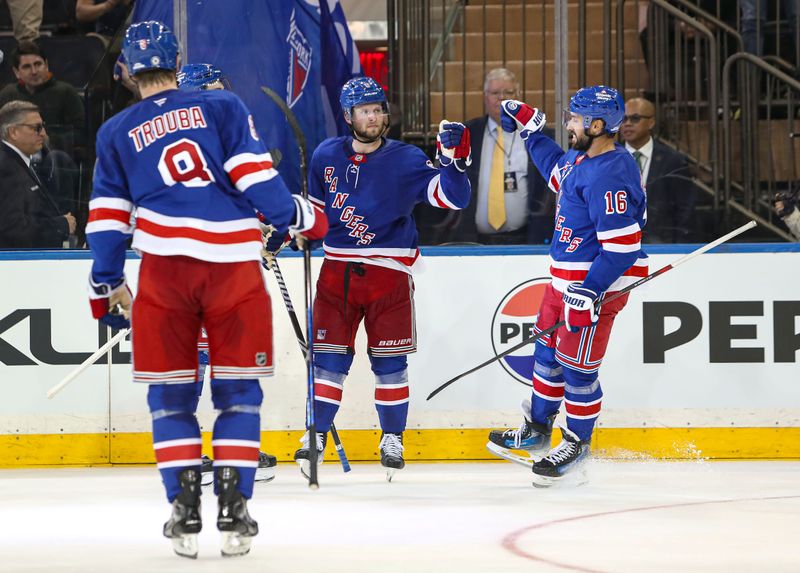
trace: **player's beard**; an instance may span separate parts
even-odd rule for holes
[[[592,136],[585,133],[580,136],[579,137],[575,131],[569,131],[570,138],[569,143],[571,149],[582,152],[588,151],[592,143],[596,136]]]
[[[381,138],[387,129],[388,127],[388,118],[385,118],[383,124],[371,126],[366,129],[359,129],[351,124],[351,129],[356,140],[362,143],[369,144],[374,142]]]

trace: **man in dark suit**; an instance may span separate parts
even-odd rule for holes
[[[484,244],[544,244],[552,237],[555,197],[530,159],[524,144],[517,134],[504,133],[500,127],[500,101],[518,97],[519,88],[514,74],[505,68],[495,68],[487,73],[484,83],[485,115],[465,122],[471,134],[472,148],[472,163],[466,170],[473,190],[469,206],[456,214],[458,220],[451,222],[451,231],[448,237],[451,242],[472,242]],[[546,133],[552,137],[552,130],[546,129]]]
[[[636,160],[642,174],[647,196],[647,223],[643,233],[643,241],[653,243],[675,243],[692,242],[691,232],[697,189],[692,180],[686,156],[653,138],[652,131],[655,124],[655,109],[651,102],[642,98],[628,99],[625,106],[626,111],[620,132],[625,143],[626,148]]]
[[[29,102],[12,101],[0,108],[0,203],[0,248],[61,248],[65,239],[76,230],[76,222],[71,213],[62,214],[31,167],[31,156],[41,150],[46,137],[46,131],[37,106]]]

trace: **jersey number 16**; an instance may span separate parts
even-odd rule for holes
[[[609,191],[605,193],[605,203],[606,205],[605,214],[618,214],[625,213],[627,209],[627,192],[621,190],[615,192]]]

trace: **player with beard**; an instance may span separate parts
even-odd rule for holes
[[[603,305],[603,298],[648,275],[647,257],[641,248],[641,234],[646,221],[646,198],[636,160],[614,138],[623,121],[624,100],[615,89],[603,86],[581,88],[571,97],[569,109],[564,111],[563,123],[569,134],[570,149],[565,152],[550,138],[540,133],[545,124],[545,114],[515,99],[502,101],[501,125],[506,132],[518,130],[532,159],[558,197],[554,233],[550,250],[552,279],[541,304],[534,332],[540,332],[564,319],[566,326],[538,340],[535,346],[532,397],[523,402],[524,420],[519,428],[491,431],[487,447],[495,454],[511,460],[511,449],[523,450],[533,459],[534,486],[547,487],[561,480],[567,473],[575,471],[579,481],[584,480],[592,433],[601,408],[602,394],[598,374],[615,318],[627,302],[627,295]],[[566,428],[561,427],[563,441],[550,450],[552,428],[562,400],[566,411]]]
[[[393,472],[404,467],[402,438],[408,414],[409,386],[407,372],[407,355],[416,351],[412,272],[419,267],[418,235],[412,213],[415,205],[423,201],[440,208],[459,209],[466,207],[472,191],[465,170],[470,161],[469,131],[462,124],[441,121],[437,138],[439,166],[435,167],[419,148],[383,137],[389,125],[388,107],[382,87],[370,78],[362,77],[349,80],[342,88],[340,103],[353,135],[326,139],[314,152],[309,171],[310,201],[325,209],[330,228],[324,244],[324,257],[313,308],[316,445],[319,452],[324,450],[327,435],[342,398],[344,381],[353,362],[356,331],[363,318],[368,338],[368,354],[376,381],[375,404],[383,433],[380,442],[381,461],[390,480]],[[310,440],[307,432],[295,458],[307,474]]]

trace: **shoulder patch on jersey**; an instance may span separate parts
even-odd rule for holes
[[[255,141],[259,141],[259,137],[257,131],[255,127],[254,122],[252,115],[248,115],[248,122],[251,136]]]

